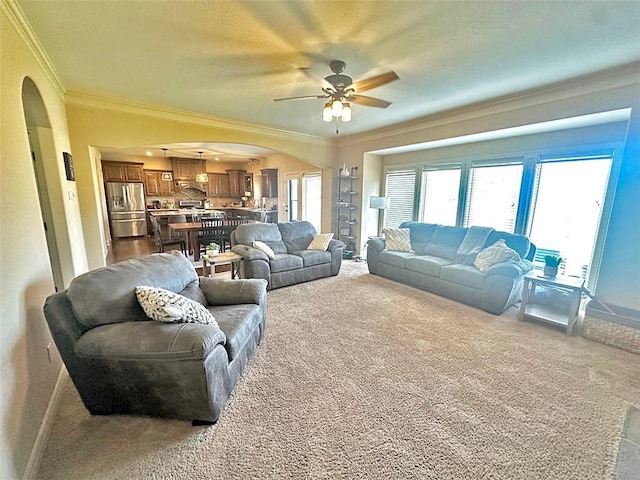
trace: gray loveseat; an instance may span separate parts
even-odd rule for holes
[[[370,273],[378,275],[477,307],[494,314],[500,314],[507,308],[520,300],[524,281],[524,275],[533,268],[532,261],[536,248],[526,236],[512,234],[491,229],[464,228],[415,222],[405,222],[399,227],[410,229],[411,250],[415,253],[385,250],[385,239],[380,237],[373,238],[368,241],[367,260]],[[520,260],[497,263],[483,273],[473,265],[473,258],[476,252],[493,244],[502,238],[508,246],[519,254]],[[461,248],[464,240],[466,246],[474,246],[474,254],[464,254]]]
[[[342,260],[343,242],[331,239],[326,251],[312,250],[307,249],[317,233],[312,224],[307,221],[274,224],[258,223],[240,225],[231,234],[232,251],[242,256],[240,271],[240,278],[260,278],[268,281],[268,290],[339,274]],[[275,254],[275,258],[269,258],[266,253],[252,246],[257,240],[269,246]]]
[[[217,420],[249,360],[263,338],[266,316],[266,283],[262,280],[228,280],[198,277],[190,261],[178,251],[137,258],[88,272],[74,279],[66,291],[54,294],[47,299],[44,308],[46,319],[64,363],[87,409],[93,414],[125,413],[210,422]],[[164,323],[151,320],[146,316],[135,295],[135,287],[142,285],[160,287],[181,294],[206,306],[221,327],[194,323]]]

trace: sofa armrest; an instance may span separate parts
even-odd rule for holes
[[[258,305],[266,301],[266,295],[267,281],[263,279],[246,279],[232,280],[200,277],[200,287],[204,294],[209,305],[257,304]]]
[[[260,250],[253,247],[246,245],[240,244],[233,247],[231,251],[243,257],[243,260],[263,260],[267,262],[269,261],[269,257],[265,253]]]
[[[368,248],[372,248],[376,250],[377,252],[381,252],[384,250],[385,246],[385,241],[383,237],[374,237],[369,239],[367,243],[368,247]]]
[[[327,251],[332,252],[336,251],[338,249],[344,248],[344,243],[341,241],[336,239],[332,239],[329,243],[327,247]]]
[[[485,276],[502,275],[511,278],[515,278],[528,272],[533,269],[533,264],[527,260],[521,260],[516,262],[512,261],[502,262],[493,265],[485,272]]]

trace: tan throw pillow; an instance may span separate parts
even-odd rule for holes
[[[520,257],[518,253],[507,246],[503,238],[495,242],[495,243],[479,252],[476,257],[474,264],[481,272],[485,272],[493,265],[501,262],[512,261],[519,261]]]
[[[385,241],[385,250],[392,251],[409,252],[413,253],[410,241],[410,229],[406,228],[384,228],[382,231]]]
[[[325,233],[316,235],[307,248],[309,250],[317,250],[326,251],[331,240],[333,239],[334,233]]]
[[[263,252],[264,253],[271,259],[275,258],[275,254],[272,248],[267,245],[266,243],[259,241],[254,241],[252,245],[255,248]]]
[[[185,297],[181,295],[159,287],[143,286],[137,286],[135,290],[136,296],[139,303],[147,316],[154,320],[169,323],[174,323],[178,322],[207,324],[219,328],[218,324],[212,314],[200,303]]]

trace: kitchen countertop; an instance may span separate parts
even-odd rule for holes
[[[204,214],[218,214],[222,215],[225,213],[223,210],[215,209],[148,209],[147,211],[151,214],[155,216],[162,216],[185,215],[191,215],[195,214],[199,215]]]

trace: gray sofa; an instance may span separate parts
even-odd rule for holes
[[[191,420],[195,422],[216,422],[247,363],[263,338],[266,316],[266,282],[262,280],[228,280],[198,277],[190,261],[178,251],[133,259],[91,271],[74,279],[67,290],[50,296],[45,303],[44,312],[57,347],[68,371],[87,409],[93,414],[135,414]],[[164,323],[151,320],[146,316],[135,295],[135,287],[141,285],[160,287],[185,296],[202,304],[213,314],[220,327],[194,323]]]
[[[306,250],[317,233],[312,224],[307,221],[274,224],[258,223],[240,225],[231,235],[232,251],[242,256],[243,260],[240,264],[240,278],[258,278],[267,280],[269,290],[339,274],[342,262],[343,242],[331,239],[326,251]],[[254,241],[259,241],[268,245],[275,252],[275,258],[271,259],[262,251],[253,247]]]
[[[489,229],[484,230],[484,235],[476,237],[477,242],[476,251],[491,245],[500,239],[504,239],[506,244],[520,255],[520,260],[497,263],[489,268],[486,272],[482,272],[469,261],[469,254],[466,259],[460,249],[471,229],[415,222],[405,222],[399,227],[410,229],[411,248],[415,253],[385,250],[385,240],[381,236],[368,240],[367,260],[370,273],[382,276],[424,290],[459,301],[495,314],[500,314],[507,308],[520,300],[524,281],[524,275],[533,268],[532,261],[536,248],[527,237]],[[469,237],[464,244],[469,246]]]

